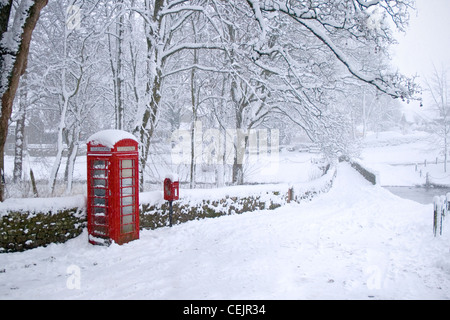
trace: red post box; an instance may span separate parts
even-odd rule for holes
[[[164,199],[168,201],[169,201],[169,226],[172,227],[172,219],[173,211],[172,202],[179,199],[179,183],[178,179],[174,176],[173,175],[169,175],[165,178],[163,187],[164,191]]]
[[[138,144],[137,140],[132,134],[119,130],[105,130],[92,135],[87,142],[87,211],[89,242],[93,244],[108,244],[113,241],[121,245],[132,240],[139,239],[139,172]]]
[[[171,201],[178,200],[179,198],[179,182],[177,181],[172,181],[171,178],[166,178],[164,181],[164,200]]]

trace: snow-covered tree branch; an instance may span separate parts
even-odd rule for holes
[[[254,17],[261,29],[261,38],[267,42],[270,36],[267,32],[269,20],[264,14],[280,13],[289,17],[304,28],[327,48],[335,57],[356,78],[374,86],[379,90],[395,98],[410,99],[419,99],[418,94],[419,88],[414,84],[413,79],[408,79],[397,73],[384,70],[363,71],[358,60],[346,53],[346,48],[342,44],[344,38],[346,42],[356,41],[369,46],[376,46],[378,50],[383,49],[389,44],[395,42],[386,20],[388,15],[393,20],[398,28],[402,29],[407,22],[408,10],[412,5],[412,1],[358,1],[356,6],[354,1],[348,0],[338,2],[318,1],[314,3],[304,2],[269,1],[247,0],[254,13]],[[254,49],[260,54],[264,54],[265,44],[261,43]]]
[[[0,87],[1,107],[0,126],[0,201],[4,200],[4,149],[8,132],[9,121],[12,111],[14,98],[18,87],[20,78],[24,73],[26,69],[29,50],[32,34],[40,15],[41,10],[47,5],[48,0],[24,0],[20,1],[16,9],[11,25],[10,23],[12,8],[12,0],[2,0],[0,3]]]

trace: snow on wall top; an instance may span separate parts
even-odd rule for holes
[[[55,198],[14,198],[6,199],[4,202],[0,203],[0,218],[7,215],[11,212],[28,212],[32,216],[38,213],[52,212],[55,213],[60,210],[70,209],[77,208],[81,209],[85,209],[86,203],[86,198],[83,194],[74,196]]]
[[[102,145],[111,148],[113,148],[116,143],[122,140],[126,139],[130,139],[138,142],[136,137],[130,133],[125,131],[113,129],[105,130],[96,133],[91,136],[87,139],[87,143],[90,143],[94,145]]]

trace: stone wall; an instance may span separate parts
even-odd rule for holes
[[[357,162],[350,162],[351,166],[357,171],[368,181],[375,185],[377,184],[377,177],[376,173],[370,171],[361,164]]]
[[[21,251],[47,245],[53,243],[62,243],[81,234],[86,225],[86,215],[84,209],[72,208],[74,209],[65,209],[54,212],[50,211],[45,213],[37,212],[12,211],[0,216],[0,253]],[[79,206],[84,208],[83,203]]]
[[[173,212],[172,221],[173,225],[193,220],[208,218],[212,218],[226,215],[239,214],[246,212],[251,212],[261,210],[272,210],[282,206],[290,201],[300,203],[304,201],[309,201],[318,195],[329,191],[336,176],[336,168],[331,168],[324,176],[310,184],[302,184],[290,186],[286,185],[282,187],[277,186],[277,190],[254,191],[253,194],[243,196],[233,195],[232,191],[228,194],[224,196],[219,193],[216,197],[208,196],[194,199],[187,197],[173,202]],[[153,203],[146,203],[141,201],[140,208],[140,227],[144,229],[153,229],[169,225],[169,204],[165,201],[153,201]],[[288,199],[288,189],[292,189],[291,199]]]
[[[226,192],[214,190],[208,195],[204,195],[205,190],[189,190],[195,194],[194,199],[187,196],[173,203],[173,224],[177,224],[192,220],[202,219],[262,210],[270,210],[280,207],[288,202],[288,190],[292,189],[290,201],[300,202],[309,201],[317,195],[328,191],[331,187],[336,174],[336,170],[331,170],[322,177],[310,184],[274,186],[263,186],[240,189],[234,189],[240,187],[230,187]],[[75,197],[58,202],[62,209],[47,209],[39,203],[34,205],[44,212],[40,212],[36,209],[27,209],[26,201],[17,200],[18,204],[13,207],[3,208],[0,213],[0,253],[22,251],[48,245],[52,243],[62,243],[68,240],[79,236],[87,225],[85,197]],[[169,212],[168,203],[160,198],[141,200],[140,207],[140,229],[153,229],[169,225]],[[53,199],[36,199],[32,201],[48,201],[52,203]],[[63,203],[67,206],[75,206],[71,209],[63,208]],[[274,191],[269,188],[278,189]],[[72,205],[77,202],[77,206]]]
[[[173,201],[173,211],[172,224],[178,224],[193,220],[218,217],[224,215],[241,214],[241,213],[267,209],[271,210],[279,207],[283,204],[279,202],[270,202],[264,201],[258,196],[252,196],[243,198],[233,197],[228,197],[218,200],[204,200],[195,204],[178,201]],[[140,227],[144,229],[153,229],[169,225],[169,206],[167,202],[154,205],[150,204],[141,204],[140,209]]]

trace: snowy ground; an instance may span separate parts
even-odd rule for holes
[[[443,236],[434,239],[432,229],[432,206],[398,198],[379,186],[372,186],[346,164],[338,166],[338,174],[331,192],[319,196],[309,203],[292,204],[273,210],[190,222],[173,227],[141,232],[141,239],[122,246],[101,247],[89,245],[86,234],[65,243],[18,253],[0,255],[0,299],[450,299],[450,232],[448,218],[445,223]]]
[[[443,157],[437,145],[438,138],[427,133],[423,132],[415,132],[405,135],[395,132],[383,132],[378,134],[372,133],[365,138],[363,143],[364,147],[361,158],[365,166],[379,173],[380,183],[383,186],[409,186],[424,185],[426,182],[427,172],[430,183],[450,186],[450,162],[446,173],[444,170]]]

